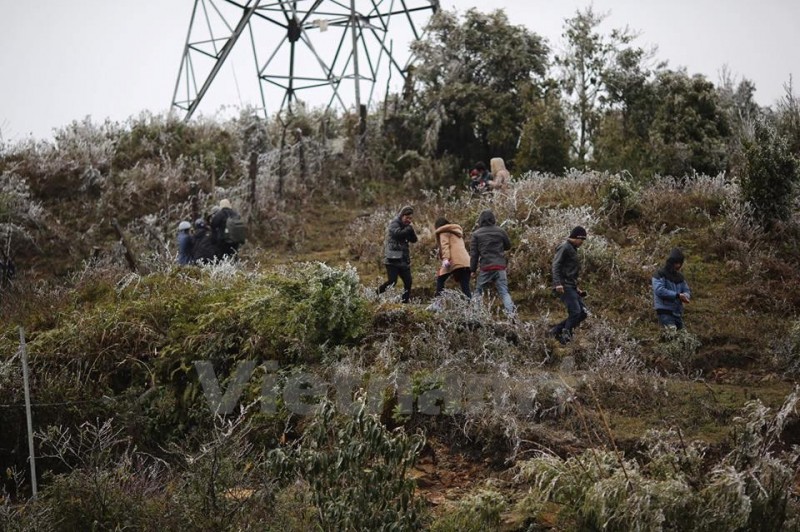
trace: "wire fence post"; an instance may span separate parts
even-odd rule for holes
[[[20,352],[23,370],[25,404],[26,408],[27,426],[27,431],[28,437],[32,495],[33,499],[37,499],[37,482],[35,462],[33,431],[31,406],[29,384],[29,374],[27,354],[24,331],[23,327],[19,325],[20,348]]]

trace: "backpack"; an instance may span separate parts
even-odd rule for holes
[[[237,213],[232,213],[226,220],[225,228],[223,238],[224,242],[231,245],[239,245],[245,242],[247,232],[247,228],[245,223]]]

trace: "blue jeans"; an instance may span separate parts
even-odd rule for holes
[[[582,298],[578,293],[576,287],[564,286],[564,293],[560,294],[560,298],[566,307],[568,313],[568,317],[553,328],[551,332],[564,343],[570,341],[572,337],[572,330],[578,326],[587,316]]]
[[[516,308],[511,298],[508,288],[507,274],[505,270],[494,270],[490,271],[480,271],[477,279],[475,293],[479,302],[484,288],[488,284],[493,283],[497,292],[503,303],[506,314],[513,317],[516,313]]]
[[[671,313],[663,313],[659,312],[657,314],[659,322],[662,327],[676,327],[677,330],[683,329],[684,325],[682,320],[682,316],[677,316]]]

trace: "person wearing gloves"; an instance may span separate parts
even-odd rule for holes
[[[666,260],[665,265],[654,274],[651,280],[654,300],[654,305],[660,325],[664,327],[673,327],[679,330],[684,328],[683,317],[683,305],[691,301],[691,291],[681,271],[685,258],[681,248],[674,248]]]

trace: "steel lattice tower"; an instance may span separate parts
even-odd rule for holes
[[[438,0],[294,0],[290,1],[244,0],[195,0],[171,107],[183,112],[186,120],[192,116],[232,52],[244,49],[248,38],[258,80],[258,92],[265,115],[268,109],[292,112],[294,105],[303,99],[298,97],[298,92],[327,91],[327,107],[349,108],[350,101],[357,110],[371,103],[378,83],[386,78],[387,90],[393,71],[406,80],[411,57],[407,50],[393,51],[395,37],[406,37],[409,41],[421,38],[421,30],[431,13],[438,9]]]

